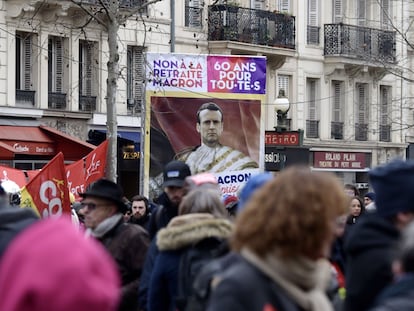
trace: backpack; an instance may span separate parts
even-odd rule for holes
[[[204,303],[200,304],[196,298],[198,296],[194,290],[194,282],[202,268],[214,260],[228,253],[228,246],[226,241],[215,237],[211,237],[202,240],[184,250],[180,258],[178,274],[178,284],[176,302],[177,310],[182,311],[189,310],[193,311],[204,310]]]

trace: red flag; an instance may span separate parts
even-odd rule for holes
[[[66,174],[68,182],[69,191],[74,194],[76,200],[80,200],[79,193],[85,192],[87,186],[91,183],[105,176],[106,158],[107,149],[108,145],[108,139],[102,143],[94,150],[86,156],[80,160],[76,162],[66,166]]]
[[[21,190],[21,207],[29,207],[34,209],[43,218],[53,216],[59,216],[63,213],[70,213],[70,200],[65,171],[63,154],[60,152]]]
[[[0,183],[4,181],[9,181],[14,183],[18,185],[19,189],[26,185],[27,181],[26,177],[23,171],[21,170],[8,167],[4,166],[0,166]]]

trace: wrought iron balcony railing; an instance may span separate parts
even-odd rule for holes
[[[368,139],[368,124],[364,123],[356,123],[355,126],[355,140],[358,141],[367,141]]]
[[[380,130],[379,135],[380,133],[380,139],[378,140],[385,142],[390,142],[391,140],[391,126],[389,125],[380,125]]]
[[[66,108],[66,94],[62,93],[50,92],[48,94],[48,108],[51,109],[56,109],[65,110]]]
[[[319,120],[306,120],[306,137],[309,138],[319,138]]]
[[[141,113],[142,109],[141,108],[141,100],[137,99],[128,99],[127,102],[127,108],[128,114],[130,114]]]
[[[236,6],[235,5],[210,5],[208,8],[208,41],[232,41],[249,43],[259,45],[273,46],[282,48],[295,49],[295,17],[287,14],[275,13],[268,11],[244,8]]]
[[[337,122],[333,121],[332,123],[331,121],[331,138],[333,139],[342,140],[343,138],[343,122]]]
[[[79,99],[79,110],[85,112],[94,112],[96,109],[96,96],[80,96]]]
[[[320,38],[320,27],[316,26],[312,26],[308,25],[307,28],[307,44],[312,45],[319,45],[320,41],[319,36]]]
[[[324,24],[324,54],[331,56],[345,56],[351,58],[356,58],[369,61],[392,63],[396,61],[396,51],[395,47],[396,43],[396,35],[394,31],[390,31],[352,25],[340,24]]]
[[[16,89],[16,104],[21,104],[25,105],[34,106],[35,104],[35,91],[29,90],[22,90]]]

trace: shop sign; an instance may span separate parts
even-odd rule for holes
[[[344,152],[314,152],[314,168],[329,169],[355,170],[362,169],[366,169],[366,157],[364,153]]]
[[[26,142],[22,141],[18,142],[14,141],[2,141],[13,148],[15,153],[18,154],[42,155],[53,155],[57,152],[56,151],[53,145],[49,143],[33,142]]]
[[[270,131],[266,131],[265,134],[265,145],[267,146],[271,145],[284,146],[300,146],[301,142],[300,132],[298,131],[288,131],[284,132]]]

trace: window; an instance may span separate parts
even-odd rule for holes
[[[64,46],[63,38],[51,36],[48,41],[48,90],[49,94],[48,99],[48,104],[49,108],[56,109],[66,109],[66,95],[63,91],[63,77],[64,73],[63,68],[63,44]]]
[[[251,8],[259,10],[264,10],[265,8],[265,4],[264,0],[252,0],[251,3]]]
[[[360,26],[366,26],[367,16],[367,1],[365,0],[357,0],[357,25]]]
[[[387,142],[391,141],[391,131],[390,118],[391,110],[390,112],[391,102],[391,92],[391,87],[389,86],[385,86],[381,85],[380,88],[380,130],[379,128],[380,136],[380,141],[387,141]]]
[[[332,81],[331,88],[332,117],[331,128],[331,138],[336,139],[343,139],[343,135],[344,117],[343,115],[344,111],[344,81]]]
[[[96,78],[96,68],[94,64],[96,64],[94,54],[95,50],[95,46],[94,42],[82,40],[80,40],[79,45],[79,93],[80,97],[79,102],[79,109],[82,111],[94,111],[96,108],[96,100],[95,87],[94,82]]]
[[[364,83],[356,83],[356,101],[355,118],[356,116],[355,125],[355,140],[364,141],[368,140],[368,132],[369,114],[369,110],[368,112],[369,107],[368,100],[369,102],[368,91],[368,84]]]
[[[276,96],[278,95],[280,90],[284,90],[285,96],[289,99],[291,98],[290,89],[290,81],[291,77],[288,75],[278,75],[277,84],[277,91]]]
[[[334,24],[342,23],[343,21],[343,0],[333,0],[333,8],[332,13],[333,11],[333,16],[332,20]]]
[[[185,3],[185,26],[188,27],[201,28],[202,26],[202,11],[203,9],[201,5],[201,0],[186,0]]]
[[[30,33],[22,32],[16,32],[16,63],[15,67],[16,77],[16,104],[26,106],[34,106],[35,102],[35,93],[33,85],[34,83],[33,79],[36,69],[34,57],[35,53],[34,46],[35,35]]]
[[[318,9],[318,0],[308,0],[308,16],[307,37],[307,43],[310,44],[319,45],[319,30]]]
[[[278,1],[277,10],[280,12],[286,13],[290,13],[291,12],[290,8],[291,8],[290,4],[290,0],[280,0]]]
[[[392,19],[391,21],[392,16],[392,12],[391,11],[392,7],[391,4],[391,0],[381,0],[380,5],[381,26],[384,29],[390,29],[392,24]]]
[[[317,103],[319,79],[308,78],[306,81],[307,93],[308,114],[308,118],[306,124],[306,136],[309,138],[318,138],[319,136],[318,126],[319,122],[318,107]]]
[[[128,46],[127,53],[127,105],[128,111],[135,112],[141,112],[141,104],[143,93],[144,67],[143,47],[134,46]]]

